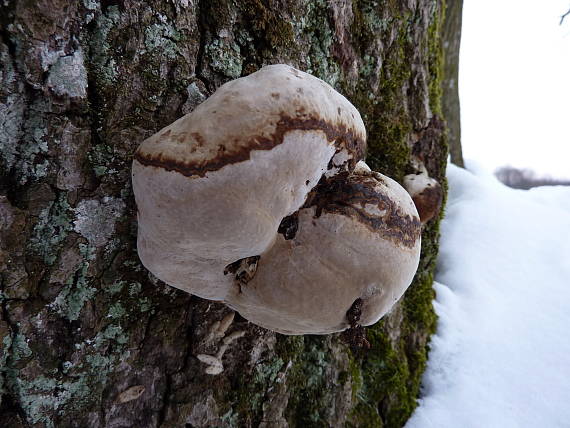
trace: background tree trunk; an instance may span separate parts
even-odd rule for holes
[[[460,111],[458,78],[460,45],[461,37],[463,0],[446,0],[446,7],[442,38],[443,40],[444,62],[443,83],[442,81],[443,95],[442,110],[447,123],[447,133],[451,162],[463,168],[464,164],[461,141]]]
[[[369,134],[368,164],[399,181],[409,169],[411,152],[425,156],[430,174],[443,182],[447,148],[440,119],[442,62],[440,34],[444,0],[369,1],[361,0],[148,0],[82,0],[4,0],[0,7],[0,286],[0,426],[92,427],[323,426],[401,426],[414,408],[426,359],[426,344],[434,326],[432,279],[437,249],[439,219],[429,223],[423,233],[422,260],[413,285],[388,317],[367,331],[372,349],[353,353],[337,335],[286,337],[258,328],[237,316],[226,332],[246,332],[231,343],[223,357],[224,371],[218,376],[207,375],[196,354],[216,354],[222,339],[209,334],[214,323],[231,312],[225,306],[194,297],[159,282],[142,267],[136,253],[136,211],[130,183],[130,164],[138,143],[194,108],[224,82],[250,73],[269,63],[288,63],[322,78],[348,97],[361,112]]]

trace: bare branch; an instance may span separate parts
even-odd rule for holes
[[[570,15],[570,11],[569,9],[566,13],[561,16],[560,24],[561,26],[563,22],[566,17],[566,16]]]

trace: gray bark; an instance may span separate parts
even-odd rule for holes
[[[425,156],[430,174],[443,182],[447,149],[439,120],[442,0],[373,1],[355,0],[213,0],[25,1],[5,0],[0,7],[0,426],[66,427],[347,426],[401,426],[413,410],[426,357],[426,344],[434,326],[432,278],[437,251],[438,219],[424,229],[422,258],[415,282],[388,318],[367,330],[372,349],[353,353],[338,336],[285,337],[254,326],[238,316],[225,333],[244,332],[244,336],[233,341],[223,356],[224,371],[216,376],[208,375],[197,354],[216,354],[223,340],[212,335],[212,326],[230,312],[225,306],[191,296],[159,282],[141,266],[136,253],[136,212],[130,182],[130,163],[138,143],[195,107],[224,82],[250,73],[269,63],[288,63],[328,81],[359,108],[369,132],[369,164],[400,181],[409,170],[411,152]]]
[[[447,0],[442,39],[445,59],[444,64],[443,85],[443,115],[447,123],[448,139],[451,162],[463,168],[464,164],[461,142],[460,111],[459,93],[458,89],[459,75],[459,57],[461,36],[463,0]]]

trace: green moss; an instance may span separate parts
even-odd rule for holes
[[[295,36],[291,22],[280,15],[279,9],[269,7],[267,3],[260,0],[247,0],[240,3],[241,8],[250,27],[250,31],[253,31],[257,39],[264,40],[267,48],[273,49],[286,48],[292,46],[295,41]]]
[[[327,343],[327,338],[316,336],[305,336],[303,350],[293,362],[287,382],[288,389],[290,394],[286,417],[291,427],[319,427],[326,426],[327,414],[332,407],[334,397],[331,390],[327,385],[326,371],[332,362],[330,349]]]
[[[406,97],[405,88],[411,76],[411,65],[409,59],[414,47],[409,38],[410,23],[405,19],[395,5],[386,4],[380,5],[376,2],[353,0],[353,9],[355,15],[351,30],[355,38],[355,49],[364,60],[359,70],[359,77],[356,88],[344,87],[344,93],[351,94],[351,99],[361,113],[368,132],[368,145],[367,162],[372,168],[401,182],[411,155],[407,139],[413,128],[412,120],[405,103]],[[381,58],[372,49],[375,39],[392,40],[394,30],[398,31],[395,40],[386,47]],[[385,8],[389,8],[390,12],[386,13]]]
[[[428,28],[428,70],[430,75],[429,86],[430,107],[433,113],[442,116],[442,100],[443,90],[442,85],[444,60],[443,59],[442,34],[443,23],[445,7],[445,0],[442,0],[441,9],[437,8],[433,8],[430,24]]]
[[[268,360],[260,361],[254,368],[252,374],[244,373],[237,381],[234,385],[228,397],[224,397],[218,401],[232,403],[231,411],[235,419],[242,421],[254,421],[254,425],[258,425],[261,420],[262,414],[262,408],[266,392],[273,386],[277,378],[278,373],[284,366],[284,362],[280,357],[275,357]]]
[[[239,427],[247,423],[255,426],[259,424],[263,415],[263,405],[266,399],[266,392],[274,388],[276,382],[285,382],[289,398],[285,416],[291,427],[316,427],[325,426],[326,414],[332,407],[334,398],[330,388],[326,386],[328,380],[325,373],[332,363],[328,338],[316,336],[284,336],[278,335],[275,350],[275,356],[267,360],[259,362],[255,367],[252,374],[246,373],[232,385],[232,390],[228,397],[221,397],[219,402],[228,402],[232,403],[231,413],[234,419],[240,421]],[[279,377],[279,373],[286,373],[285,379]],[[345,374],[345,381],[349,378]],[[338,383],[343,380],[339,377]]]
[[[360,363],[353,354],[347,348],[347,353],[349,357],[349,373],[351,382],[352,390],[352,396],[353,402],[356,402],[359,393],[363,387],[363,383],[362,372]]]

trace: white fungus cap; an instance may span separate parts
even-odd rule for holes
[[[438,215],[441,208],[443,197],[443,191],[438,181],[428,175],[428,172],[423,163],[419,159],[412,163],[418,172],[406,175],[403,180],[403,186],[411,196],[418,211],[422,224],[424,224]]]
[[[226,302],[252,321],[277,331],[299,334],[339,331],[347,326],[340,321],[345,312],[308,321],[298,320],[292,324],[291,316],[312,318],[298,310],[292,315],[283,312],[265,290],[261,294],[262,280],[257,277],[271,263],[269,255],[276,253],[285,240],[280,233],[288,236],[287,219],[296,214],[302,226],[318,207],[309,203],[322,199],[316,189],[326,190],[326,183],[349,175],[365,152],[365,129],[359,113],[350,102],[323,81],[286,65],[266,66],[254,74],[226,83],[193,111],[144,141],[135,154],[132,173],[134,191],[138,209],[138,253],[145,267],[166,283],[204,298]],[[323,221],[330,214],[325,210],[317,232],[322,235],[327,227],[333,227],[329,241],[343,228],[354,229],[356,241],[368,242],[374,233],[357,226],[347,226],[347,215],[334,227]],[[349,269],[356,269],[373,261],[366,254],[372,243],[366,243],[354,256],[368,257]],[[353,301],[331,306],[331,311],[346,311]],[[339,239],[334,250],[341,254],[343,250],[344,237]],[[338,299],[351,299],[355,293],[341,292]],[[304,226],[297,239],[307,240]],[[330,274],[326,273],[319,281],[327,283]],[[282,283],[279,287],[290,287],[294,285]],[[275,288],[275,297],[283,292]],[[313,276],[318,283],[318,274]]]
[[[298,227],[294,237],[279,236],[274,246],[260,257],[255,275],[241,290],[228,297],[229,304],[246,318],[263,327],[285,334],[313,333],[322,334],[340,331],[349,327],[346,313],[357,299],[362,300],[362,313],[358,323],[367,326],[378,321],[403,294],[411,282],[419,264],[421,226],[413,203],[407,192],[395,181],[378,173],[364,171],[347,177],[339,177],[320,184],[303,208],[297,214]]]

